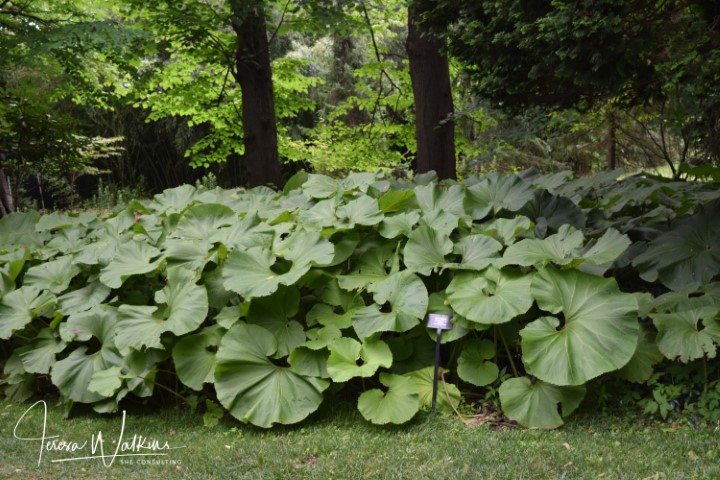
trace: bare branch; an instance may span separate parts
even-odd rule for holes
[[[288,0],[285,5],[282,12],[281,17],[273,33],[268,41],[268,45],[272,44],[272,43],[275,39],[278,33],[280,28],[284,23],[285,13],[286,15],[291,0]]]

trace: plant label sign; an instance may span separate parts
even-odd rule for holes
[[[428,322],[427,327],[436,329],[441,330],[448,330],[452,329],[452,325],[451,320],[449,315],[445,314],[438,314],[430,313],[428,317]]]
[[[438,385],[438,377],[440,357],[440,348],[442,331],[452,329],[451,319],[450,315],[444,314],[430,313],[428,316],[428,320],[427,327],[430,328],[436,329],[435,359],[434,366],[433,384],[432,403],[433,412],[436,412],[436,408]]]

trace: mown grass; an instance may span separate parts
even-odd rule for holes
[[[457,418],[423,414],[404,426],[382,427],[367,423],[347,404],[328,405],[301,425],[264,430],[244,425],[227,418],[212,428],[204,427],[201,417],[176,408],[142,413],[138,411],[128,412],[123,440],[130,441],[134,435],[142,435],[180,448],[168,451],[167,457],[118,457],[110,467],[105,467],[100,459],[57,463],[51,460],[89,455],[90,445],[74,453],[45,451],[38,467],[40,441],[20,441],[12,434],[18,421],[30,404],[0,404],[0,478],[28,479],[82,478],[105,479],[150,478],[177,479],[272,479],[276,478],[341,479],[552,479],[556,478],[669,479],[720,478],[720,427],[656,423],[632,416],[576,415],[560,429],[553,431],[534,431],[515,428],[468,427]],[[106,449],[115,449],[112,440],[119,438],[122,415],[104,416],[85,411],[63,420],[61,408],[49,405],[46,435],[58,435],[66,441],[81,443],[102,432]],[[42,436],[42,405],[38,405],[25,416],[16,433],[21,437]],[[143,460],[163,460],[161,464],[142,464]]]

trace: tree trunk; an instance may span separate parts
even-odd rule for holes
[[[454,110],[451,91],[448,60],[446,55],[442,53],[445,46],[445,31],[425,31],[418,25],[420,18],[419,13],[411,6],[408,10],[408,36],[406,46],[409,59],[410,73],[414,96],[416,119],[417,163],[417,172],[422,173],[434,170],[441,179],[456,179],[456,162],[454,146],[454,122],[451,117]]]
[[[247,169],[249,186],[253,187],[263,185],[283,186],[277,146],[277,137],[272,78],[272,73],[263,4],[263,0],[255,0],[252,6],[241,6],[235,1],[236,16],[233,25],[238,41],[236,53],[236,69],[234,76],[240,86],[242,94],[242,115],[244,134],[245,152],[244,157]]]
[[[15,211],[15,207],[10,183],[4,172],[4,169],[0,168],[0,217],[7,215]]]

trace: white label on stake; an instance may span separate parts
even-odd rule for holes
[[[451,320],[449,315],[445,314],[437,314],[431,313],[428,317],[428,322],[427,327],[442,330],[448,330],[452,329],[452,325]]]

